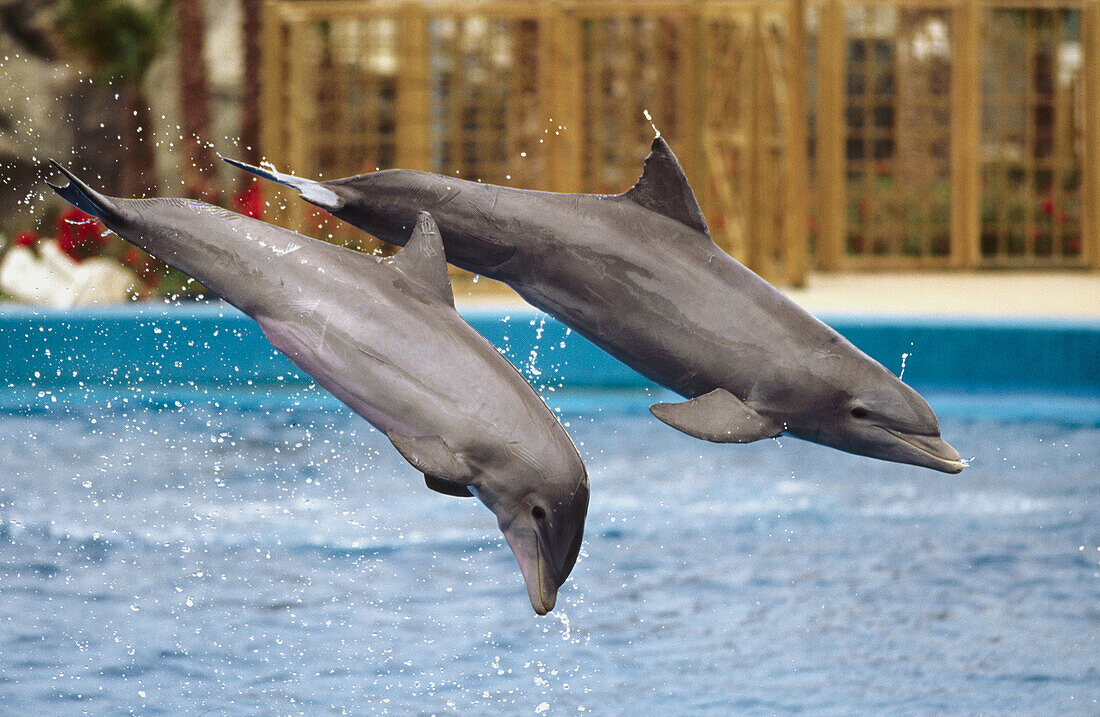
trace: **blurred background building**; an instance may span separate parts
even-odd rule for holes
[[[1100,270],[1100,0],[728,0],[576,2],[293,0],[0,0],[0,161],[6,190],[0,200],[0,232],[49,231],[60,205],[41,191],[46,157],[69,160],[116,194],[193,195],[266,213],[266,219],[365,248],[370,242],[266,186],[267,205],[256,205],[245,179],[216,162],[215,151],[310,177],[331,177],[404,166],[531,189],[618,193],[636,181],[656,127],[665,135],[686,169],[718,244],[771,281],[799,285],[809,271],[1026,268]]]

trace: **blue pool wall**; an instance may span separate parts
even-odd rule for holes
[[[238,310],[223,304],[166,305],[140,304],[111,307],[62,310],[0,305],[0,386],[12,389],[111,386],[299,386],[310,380],[267,342],[258,326]],[[967,318],[824,316],[825,321],[896,374],[906,354],[904,380],[917,388],[964,391],[1028,391],[1100,396],[1100,322],[1082,321]],[[653,384],[545,314],[529,308],[479,308],[462,309],[463,316],[517,365],[536,385],[588,389],[654,389]]]

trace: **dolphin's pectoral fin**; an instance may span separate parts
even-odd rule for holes
[[[436,435],[420,436],[412,436],[389,430],[387,435],[395,447],[412,466],[424,473],[429,488],[451,495],[460,494],[451,491],[464,490],[469,493],[466,487],[473,481],[474,475],[470,467],[462,457],[450,448],[442,438]],[[447,490],[441,490],[438,486],[446,486]]]
[[[783,427],[771,419],[761,415],[725,389],[719,388],[688,401],[677,403],[656,403],[649,407],[656,418],[678,430],[694,437],[713,442],[732,443],[746,443],[773,437],[782,432]]]
[[[445,495],[459,497],[474,497],[469,488],[465,485],[455,483],[426,474],[424,476],[427,487],[434,491]]]

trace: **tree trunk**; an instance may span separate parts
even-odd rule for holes
[[[241,131],[240,138],[243,151],[243,161],[257,166],[262,158],[260,150],[260,125],[261,39],[261,24],[262,0],[241,0],[243,16],[242,35],[244,45],[243,92],[241,106]],[[246,173],[240,173],[242,182],[248,185],[250,178]]]
[[[178,0],[180,53],[179,62],[184,163],[182,169],[182,175],[187,195],[199,198],[212,198],[213,184],[208,178],[214,176],[214,157],[208,143],[210,131],[209,94],[204,56],[204,21],[202,9],[202,0]]]
[[[152,116],[148,102],[140,88],[127,83],[122,88],[126,103],[126,114],[124,122],[126,142],[121,149],[122,163],[122,182],[125,192],[120,196],[129,197],[150,197],[157,193],[158,186],[152,128]]]

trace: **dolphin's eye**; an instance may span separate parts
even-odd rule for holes
[[[545,510],[540,506],[535,505],[531,511],[532,515],[535,519],[542,520],[545,516]]]
[[[862,406],[858,406],[851,409],[851,415],[858,419],[862,419],[868,417],[868,410]]]

